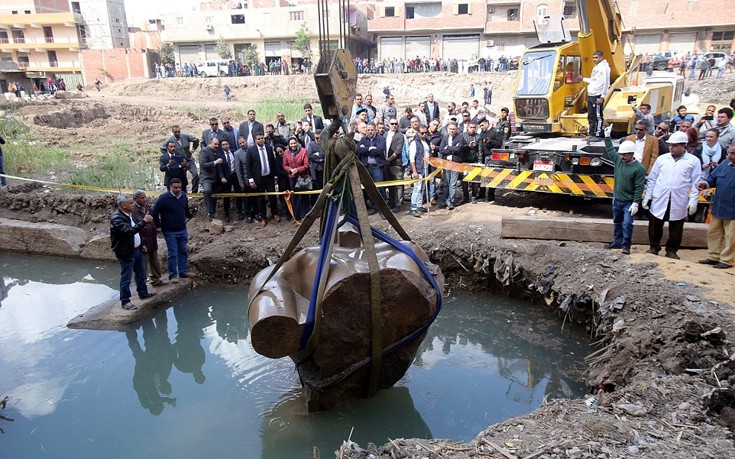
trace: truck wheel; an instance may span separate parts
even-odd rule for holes
[[[220,71],[219,74],[220,77],[226,77],[227,75],[227,73],[223,71]]]
[[[656,64],[655,70],[661,71],[665,71],[667,68],[667,64],[665,63],[661,63],[657,65]]]
[[[199,77],[204,78],[208,77],[207,76],[207,75],[204,71],[200,71],[199,73]]]

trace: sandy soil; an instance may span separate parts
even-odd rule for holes
[[[367,451],[383,457],[598,457],[735,458],[732,434],[735,429],[735,350],[728,337],[734,333],[732,271],[718,271],[696,264],[704,252],[682,250],[680,262],[644,254],[645,248],[637,246],[629,259],[595,244],[499,239],[502,215],[523,215],[532,210],[541,215],[609,217],[610,204],[592,203],[555,196],[508,193],[492,204],[463,205],[452,211],[438,210],[419,220],[403,213],[398,217],[408,232],[444,271],[448,289],[490,289],[506,291],[548,307],[559,319],[585,328],[600,346],[587,360],[584,377],[590,388],[590,398],[585,401],[555,401],[528,415],[492,426],[467,445],[440,440],[400,439],[383,446],[346,445],[341,457],[366,457]],[[220,95],[222,80],[123,82],[85,99],[38,104],[22,108],[22,114],[37,136],[71,149],[100,140],[99,132],[109,133],[108,139],[128,139],[153,160],[169,125],[177,122],[190,132],[201,132],[204,121],[181,109],[190,101],[212,100]],[[214,282],[243,282],[277,259],[296,229],[291,222],[272,223],[264,228],[237,221],[223,234],[212,235],[201,211],[190,224],[191,263],[204,279]],[[51,221],[86,229],[92,234],[105,233],[113,196],[56,193],[45,188],[14,184],[0,195],[0,216],[31,221]],[[401,103],[420,99],[431,89],[440,101],[461,96],[471,80],[458,85],[456,75],[410,75],[402,77],[361,77],[360,86],[377,94],[383,86],[393,85]],[[287,84],[314,96],[313,82],[307,77],[276,77],[272,79],[239,79],[232,83],[256,97]],[[503,76],[507,84],[497,81],[496,93],[499,103],[509,96],[510,75]],[[206,102],[218,115],[235,109],[216,102]],[[99,153],[80,148],[76,158],[82,163]],[[388,231],[386,223],[374,215],[370,223]],[[315,244],[317,234],[311,233],[303,244]],[[735,78],[730,77],[717,85],[732,84]],[[192,207],[199,207],[202,202],[194,197]],[[474,82],[481,89],[482,79]]]

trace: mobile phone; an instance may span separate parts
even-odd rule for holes
[[[632,96],[628,96],[627,101],[628,104],[632,103],[636,101],[636,96],[630,95]]]
[[[712,115],[707,115],[700,118],[703,120],[713,120],[714,118],[714,116]]]

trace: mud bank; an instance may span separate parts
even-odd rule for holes
[[[728,339],[735,327],[727,306],[708,299],[703,290],[691,285],[681,286],[665,280],[654,263],[631,263],[627,257],[587,244],[500,239],[499,220],[489,213],[490,205],[462,206],[454,211],[438,211],[428,218],[415,219],[403,213],[399,218],[411,236],[443,270],[448,290],[495,290],[527,298],[557,316],[562,326],[583,326],[599,349],[587,358],[583,376],[590,389],[589,400],[556,400],[528,415],[491,426],[466,445],[444,440],[396,439],[383,446],[350,444],[343,447],[339,457],[416,457],[543,457],[596,458],[629,457],[735,457],[732,435],[735,424],[735,349]],[[256,272],[276,260],[296,229],[290,222],[272,223],[263,228],[238,221],[222,234],[210,234],[207,222],[199,216],[190,222],[191,265],[203,280],[221,283],[248,282]],[[104,237],[112,204],[112,196],[61,196],[29,189],[0,193],[0,217],[36,222],[49,221],[82,229],[91,237]],[[370,223],[384,231],[388,228],[377,216]],[[317,234],[310,234],[303,244],[314,244]],[[55,256],[53,244],[46,253]],[[85,205],[72,205],[80,199]],[[332,452],[322,451],[323,458]]]

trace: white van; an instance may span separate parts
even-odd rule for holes
[[[206,60],[208,61],[203,61],[197,64],[197,72],[200,77],[214,77],[218,76],[223,77],[228,76],[229,73],[228,62],[223,60]]]

